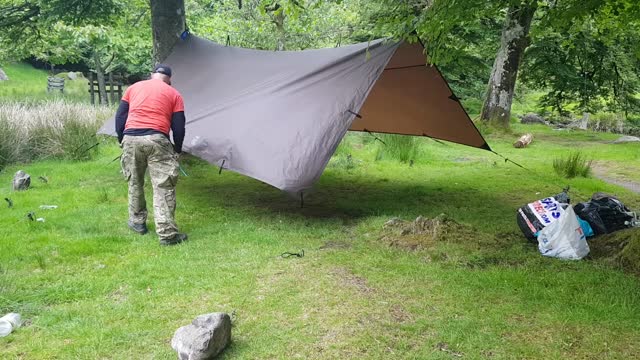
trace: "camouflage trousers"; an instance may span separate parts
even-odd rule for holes
[[[153,190],[153,203],[156,231],[160,239],[170,238],[179,232],[174,218],[176,205],[176,198],[175,189],[178,179],[178,156],[168,138],[160,134],[141,136],[129,136],[125,135],[122,144],[123,151],[121,163],[124,176],[129,186],[128,194],[129,204],[129,220],[135,224],[144,224],[147,219],[147,210],[144,189],[145,173],[148,168]]]

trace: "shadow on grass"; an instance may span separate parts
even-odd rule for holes
[[[515,226],[515,209],[508,202],[505,194],[490,192],[451,183],[446,177],[422,182],[410,182],[384,178],[368,177],[358,177],[337,172],[326,172],[313,190],[305,194],[303,207],[300,198],[290,195],[262,182],[231,173],[224,173],[220,176],[197,179],[186,183],[179,195],[187,198],[190,203],[204,212],[215,207],[242,211],[256,217],[270,216],[276,214],[294,218],[304,218],[308,220],[341,220],[346,224],[367,217],[401,217],[412,220],[420,215],[431,217],[444,213],[459,221],[466,222],[478,227]],[[504,214],[514,213],[513,217],[504,218]]]

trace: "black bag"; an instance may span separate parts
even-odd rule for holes
[[[578,216],[588,222],[593,229],[595,234],[608,234],[626,228],[631,227],[635,218],[634,214],[619,200],[613,196],[602,193],[595,193],[590,201],[583,203],[575,204],[574,210]]]

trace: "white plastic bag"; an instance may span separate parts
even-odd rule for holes
[[[21,326],[22,323],[20,314],[16,313],[10,313],[0,318],[0,337],[4,337],[10,334],[14,330]]]
[[[541,230],[538,235],[539,251],[544,256],[553,257],[562,259],[579,260],[586,256],[590,250],[584,234],[573,209],[570,205],[562,214],[559,219]]]

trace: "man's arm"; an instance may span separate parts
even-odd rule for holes
[[[115,120],[115,128],[118,138],[119,143],[122,143],[123,138],[124,134],[125,126],[128,116],[129,108],[129,104],[127,101],[121,100],[120,104],[116,113]]]
[[[172,116],[171,127],[173,133],[174,149],[177,153],[182,153],[182,147],[185,135],[185,125],[186,121],[184,111],[177,111],[179,112],[174,112]]]

